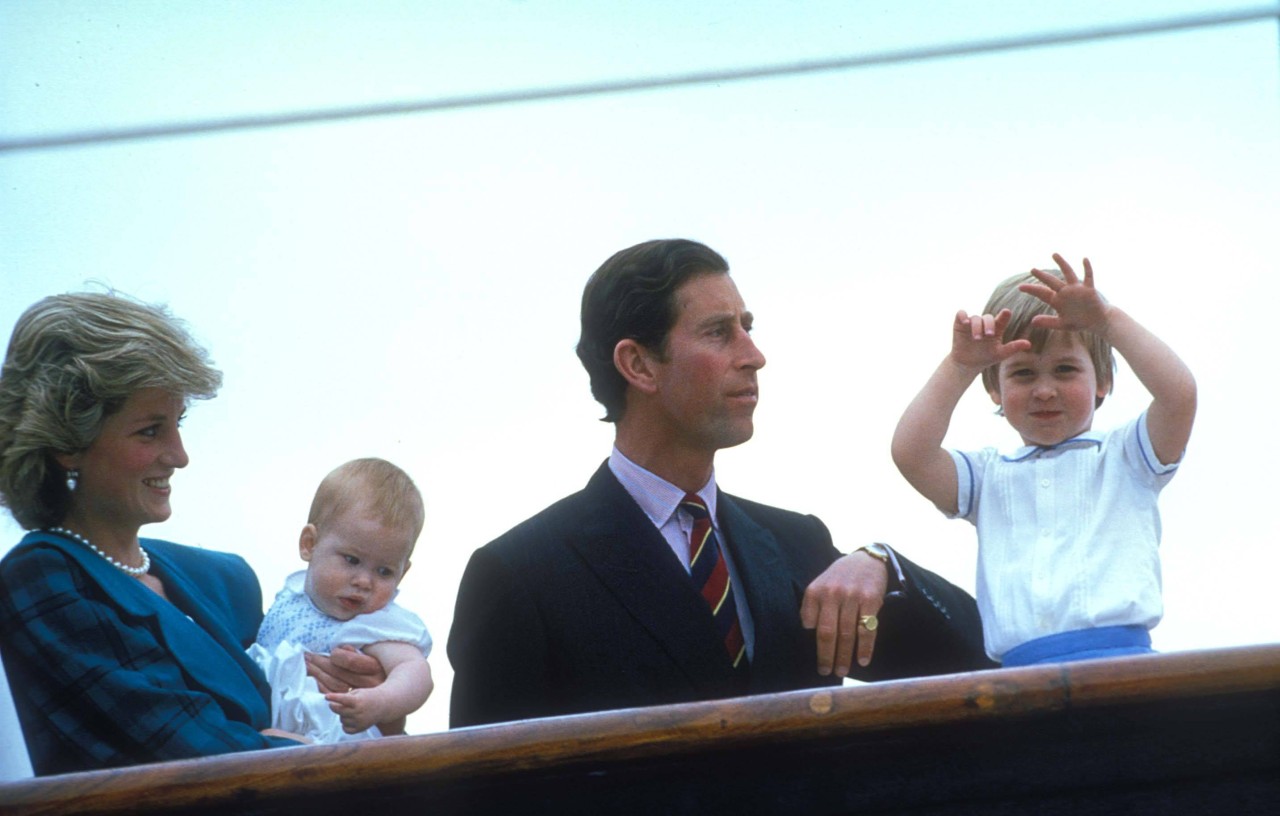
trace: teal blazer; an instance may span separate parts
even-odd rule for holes
[[[151,573],[163,582],[168,602],[79,543],[46,531],[30,532],[0,563],[0,647],[35,773],[43,775],[299,744],[259,733],[270,726],[270,690],[262,673],[243,651],[253,640],[262,617],[261,589],[251,567],[239,556],[149,539],[141,540],[152,559]]]

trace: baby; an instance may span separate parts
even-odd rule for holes
[[[409,558],[424,522],[424,506],[419,491],[405,472],[382,459],[364,458],[341,465],[324,478],[312,502],[309,519],[300,536],[300,554],[308,569],[290,575],[267,613],[249,653],[263,669],[272,688],[273,726],[325,743],[382,736],[376,724],[393,722],[420,708],[434,688],[427,658],[433,641],[419,617],[393,602],[399,582],[410,567]],[[375,687],[323,695],[315,680],[306,675],[305,652],[328,653],[342,645],[352,645],[381,662],[387,680]]]

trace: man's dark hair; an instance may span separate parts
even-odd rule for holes
[[[645,242],[617,252],[594,272],[584,288],[581,311],[581,336],[575,351],[590,376],[592,395],[607,409],[602,421],[617,422],[624,412],[627,382],[615,368],[613,354],[617,343],[624,339],[631,339],[663,356],[668,335],[675,322],[675,291],[687,281],[700,274],[728,273],[729,266],[723,257],[703,244],[685,239],[665,239]]]

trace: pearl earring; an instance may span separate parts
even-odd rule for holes
[[[78,470],[73,468],[66,471],[66,486],[70,492],[75,492],[80,474]]]

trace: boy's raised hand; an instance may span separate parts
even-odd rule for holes
[[[1068,331],[1088,330],[1105,335],[1107,324],[1107,304],[1095,288],[1092,268],[1088,258],[1083,259],[1084,279],[1080,280],[1072,268],[1059,253],[1052,256],[1064,275],[1061,279],[1050,272],[1034,269],[1030,273],[1042,283],[1020,285],[1019,290],[1040,299],[1054,309],[1057,315],[1037,315],[1032,320],[1032,325],[1038,328]]]
[[[1018,339],[1006,344],[1001,341],[1012,314],[1009,309],[1005,309],[995,316],[985,314],[969,316],[963,309],[957,313],[953,326],[951,360],[965,369],[977,372],[996,364],[1015,353],[1031,349],[1030,340]]]

